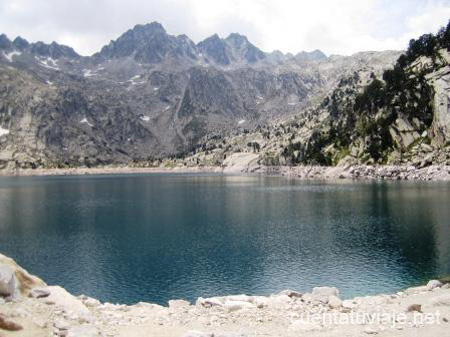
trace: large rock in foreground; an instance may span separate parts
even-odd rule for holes
[[[18,265],[14,260],[4,255],[0,254],[0,295],[4,297],[14,297],[20,294],[28,296],[31,290],[35,288],[42,287],[46,287],[46,283],[39,278],[30,274],[25,270]]]

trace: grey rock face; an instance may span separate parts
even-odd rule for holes
[[[13,41],[13,46],[19,50],[22,50],[20,51],[27,49],[29,46],[30,45],[28,41],[19,36]]]
[[[363,67],[386,66],[394,56],[381,57],[376,53],[345,57],[324,58],[319,51],[309,53],[307,59],[300,60],[291,55],[264,53],[249,42],[245,36],[233,33],[225,39],[215,35],[196,45],[186,35],[172,36],[157,22],[145,25],[137,25],[91,57],[81,57],[72,48],[58,44],[30,43],[19,37],[12,42],[3,34],[0,39],[0,168],[64,167],[138,163],[142,165],[152,165],[162,158],[181,155],[203,144],[206,136],[222,136],[225,132],[252,129],[276,119],[292,116],[310,107],[317,98],[329,92],[337,83],[340,77]]]
[[[266,58],[265,53],[260,50],[248,41],[246,37],[236,33],[232,33],[224,40],[230,44],[239,57],[250,63],[255,63]]]
[[[450,65],[440,70],[429,75],[428,78],[433,85],[435,94],[434,99],[434,118],[432,126],[432,129],[435,136],[435,141],[438,146],[445,146],[450,138]],[[442,52],[450,59],[449,54],[445,51]]]
[[[128,57],[133,57],[135,61],[152,64],[161,62],[168,57],[177,58],[188,57],[186,58],[196,59],[195,47],[194,43],[184,36],[176,37],[168,35],[161,24],[155,22],[145,25],[138,25],[121,36],[115,41],[111,41],[111,43],[103,48],[100,53],[94,55],[95,58],[104,59],[109,59],[113,58],[118,59]]]
[[[12,44],[8,37],[4,34],[1,34],[0,37],[0,49],[2,49],[6,50],[11,48]]]
[[[216,63],[220,65],[226,66],[231,64],[231,61],[229,57],[230,52],[229,48],[220,37],[216,34],[212,36],[199,43],[198,46],[199,50],[204,53],[212,60]]]
[[[297,59],[303,61],[319,61],[327,58],[327,57],[322,51],[318,50],[315,50],[311,52],[306,52],[304,51],[299,53],[294,57]]]
[[[71,47],[60,45],[55,42],[53,42],[49,45],[42,42],[38,42],[30,45],[30,52],[37,55],[48,57],[55,59],[59,59],[64,57],[67,58],[78,58],[80,57]],[[19,44],[23,47],[24,44],[23,41]]]

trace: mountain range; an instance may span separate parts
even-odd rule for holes
[[[381,71],[375,71],[369,67],[363,67],[348,75],[340,77],[339,83],[319,102],[280,123],[272,123],[258,127],[247,133],[229,133],[210,137],[182,160],[183,165],[200,166],[219,166],[228,170],[233,169],[256,170],[265,166],[307,166],[311,165],[352,167],[362,164],[369,168],[374,165],[405,166],[409,172],[435,164],[427,172],[440,172],[443,165],[450,165],[450,23],[435,34],[427,34],[411,40],[406,51],[399,56],[393,65]]]
[[[233,133],[251,132],[257,128],[282,122],[315,106],[337,87],[341,79],[361,71],[378,74],[394,65],[401,52],[395,51],[359,53],[351,56],[326,56],[322,51],[302,52],[296,55],[276,51],[269,53],[261,51],[244,36],[234,33],[225,38],[214,35],[196,44],[185,35],[174,36],[167,33],[161,24],[155,23],[135,26],[91,56],[80,56],[73,48],[56,43],[46,44],[42,42],[30,43],[20,36],[11,41],[6,35],[0,35],[0,168],[68,167],[135,163],[145,165],[164,158],[184,156],[203,144],[212,137]]]

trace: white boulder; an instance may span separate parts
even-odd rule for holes
[[[47,297],[50,295],[50,291],[46,288],[34,288],[36,289],[32,289],[29,294],[29,297],[36,298],[42,298]]]
[[[331,295],[328,300],[328,304],[331,309],[336,309],[341,307],[342,305],[342,301],[337,296],[333,295]]]
[[[328,303],[330,296],[334,296],[339,297],[339,292],[337,288],[333,287],[315,287],[314,289],[313,287],[312,295],[313,299],[324,303]]]
[[[83,302],[66,291],[66,290],[59,286],[50,286],[47,288],[50,292],[50,295],[46,298],[46,302],[55,304],[63,308],[67,313],[72,312],[70,313],[76,314],[80,316],[89,315],[90,313],[89,309],[83,304]]]
[[[0,276],[1,279],[2,277],[5,281],[9,276],[11,271],[12,271],[15,276],[14,280],[15,284],[15,289],[20,291],[21,294],[27,296],[31,290],[37,287],[46,287],[46,284],[42,280],[35,276],[31,275],[25,270],[18,265],[14,260],[0,253],[0,268],[4,271],[9,268],[10,270],[5,272],[4,277]],[[4,282],[2,285],[10,290],[11,283],[6,287]],[[8,280],[11,281],[11,279]]]
[[[13,296],[16,294],[17,288],[18,286],[16,277],[13,269],[10,267],[6,265],[2,264],[0,264],[0,296],[6,297]]]
[[[220,298],[207,298],[199,297],[196,302],[196,306],[203,306],[207,307],[218,306],[223,306],[224,304],[221,300]]]
[[[427,287],[426,285],[428,291],[431,291],[437,288],[443,287],[441,286],[443,285],[440,281],[436,280],[430,280],[427,285]]]

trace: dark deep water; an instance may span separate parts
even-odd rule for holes
[[[289,288],[305,292],[318,285],[338,286],[344,298],[365,294],[388,293],[441,276],[450,275],[450,183],[391,182],[329,183],[293,181],[277,177],[247,177],[203,175],[131,175],[127,176],[105,176],[0,178],[0,252],[10,256],[32,273],[42,277],[47,283],[61,285],[75,294],[83,293],[105,301],[127,303],[146,301],[162,303],[175,298],[194,300],[198,297],[226,294],[268,294]]]

